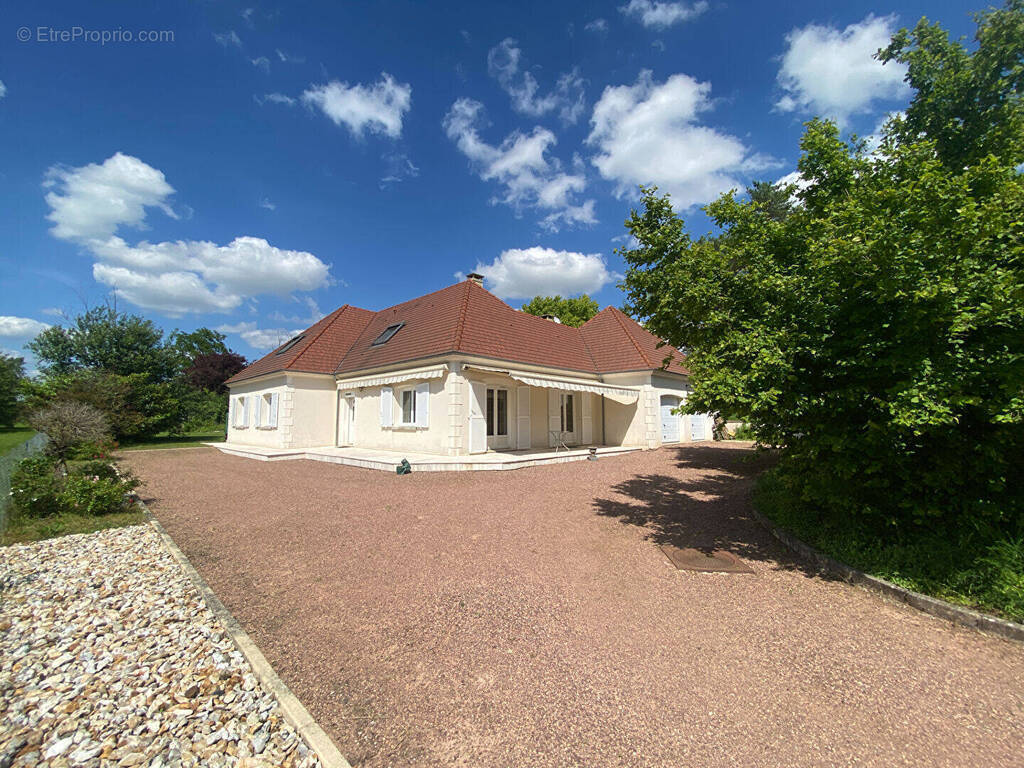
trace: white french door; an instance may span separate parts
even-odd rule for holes
[[[507,449],[513,447],[509,427],[509,390],[504,388],[490,388],[486,389],[486,431],[488,448],[497,449]]]
[[[562,440],[567,444],[575,444],[579,442],[577,422],[576,403],[578,399],[574,393],[560,393],[559,400],[559,414]]]
[[[339,396],[339,409],[338,442],[338,446],[349,446],[354,444],[355,440],[355,397],[351,394]]]

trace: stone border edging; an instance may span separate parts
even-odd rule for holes
[[[211,611],[251,666],[255,675],[264,689],[273,694],[289,723],[317,756],[323,768],[352,768],[328,735],[315,721],[309,712],[278,676],[260,650],[209,586],[142,501],[138,500],[150,523],[159,535],[165,548],[182,567],[197,589]]]
[[[904,603],[925,613],[1010,640],[1024,642],[1024,625],[980,612],[904,588],[885,580],[860,571],[825,555],[776,525],[756,510],[752,510],[756,519],[779,541],[802,558],[811,562],[824,572],[837,577],[848,583],[863,587]]]

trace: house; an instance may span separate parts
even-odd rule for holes
[[[453,457],[512,451],[555,451],[592,446],[650,449],[668,443],[710,439],[712,424],[709,415],[681,415],[674,412],[690,391],[684,357],[616,308],[608,307],[578,329],[515,310],[482,287],[481,276],[472,273],[465,281],[377,312],[344,305],[228,380],[230,403],[226,448],[266,456],[317,448],[344,448]]]

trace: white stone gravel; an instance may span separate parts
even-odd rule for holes
[[[251,669],[176,561],[165,551],[157,533],[148,524],[0,548],[0,766],[50,766],[185,768],[192,766],[254,768],[273,767],[319,768],[320,762],[286,722],[275,698],[262,688]]]

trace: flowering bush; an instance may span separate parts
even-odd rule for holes
[[[19,462],[12,475],[11,482],[11,495],[13,504],[17,513],[33,518],[46,517],[58,514],[61,506],[60,495],[62,488],[62,482],[56,471],[56,460],[47,454],[26,458]]]
[[[89,460],[72,467],[71,471],[65,475],[59,470],[56,459],[50,456],[40,456],[26,459],[20,462],[12,477],[11,493],[16,512],[27,517],[40,518],[69,514],[97,516],[124,511],[131,503],[131,493],[140,483],[131,473],[120,470],[108,461]]]

